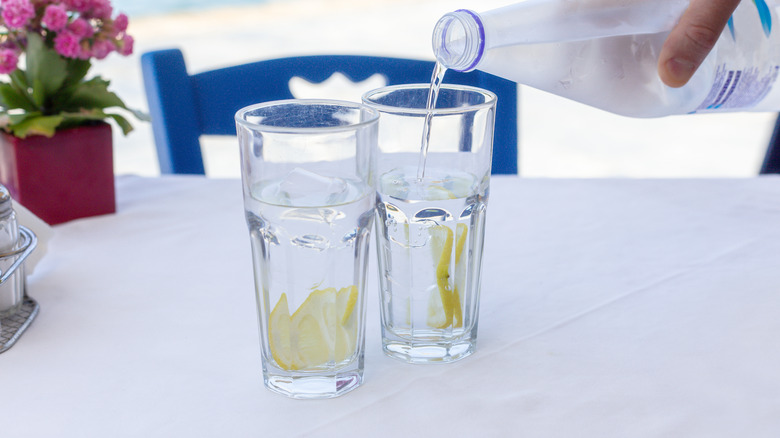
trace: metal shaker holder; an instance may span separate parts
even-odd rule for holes
[[[17,341],[32,322],[39,312],[39,306],[37,302],[26,294],[26,278],[22,277],[23,298],[21,307],[11,315],[0,318],[0,353],[6,351]],[[32,231],[23,226],[19,226],[20,242],[19,248],[15,250],[0,254],[0,259],[13,259],[13,264],[4,272],[0,272],[0,284],[10,279],[13,274],[19,269],[21,269],[25,260],[33,251],[37,244],[37,237]]]

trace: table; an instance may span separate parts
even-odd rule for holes
[[[341,398],[321,401],[293,401],[265,390],[262,384],[250,253],[238,180],[177,176],[146,178],[125,176],[117,179],[118,214],[76,221],[55,227],[48,251],[28,281],[29,292],[41,305],[41,313],[17,344],[0,357],[0,435],[4,437],[232,437],[355,436],[758,437],[780,437],[780,178],[659,180],[566,180],[495,176],[490,189],[478,353],[455,364],[406,365],[381,354],[375,263],[369,273],[366,384]]]

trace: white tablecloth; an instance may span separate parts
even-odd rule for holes
[[[477,353],[461,362],[443,365],[408,365],[383,356],[380,345],[376,268],[372,265],[369,278],[366,372],[364,386],[341,398],[321,401],[294,401],[263,389],[249,245],[243,214],[239,181],[186,177],[118,178],[118,213],[56,226],[49,250],[28,281],[29,292],[41,305],[40,315],[15,346],[0,356],[0,437],[174,437],[411,436],[702,437],[780,437],[780,178],[701,180],[546,180],[495,177],[491,185]]]

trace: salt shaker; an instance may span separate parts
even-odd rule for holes
[[[19,235],[19,228],[9,192],[4,186],[0,185],[0,270],[4,275],[19,255],[13,254],[14,250],[18,249]],[[17,269],[15,273],[4,282],[0,283],[0,317],[8,316],[18,310],[22,303],[23,297],[23,290],[22,283],[24,274],[21,269]]]

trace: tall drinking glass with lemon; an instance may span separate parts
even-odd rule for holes
[[[480,276],[488,195],[496,96],[478,88],[447,85],[441,87],[436,107],[430,111],[426,108],[429,85],[422,84],[387,87],[367,93],[362,101],[380,112],[378,148],[377,221],[377,248],[379,267],[383,346],[386,355],[413,363],[450,362],[469,356],[476,349],[480,289]],[[421,135],[427,123],[430,127],[421,147]]]
[[[256,105],[240,110],[236,116],[241,155],[245,210],[252,250],[261,339],[264,383],[270,389],[294,398],[326,398],[341,395],[359,386],[363,379],[366,262],[375,207],[375,156],[378,113],[363,105],[337,101],[313,100],[289,100]]]

